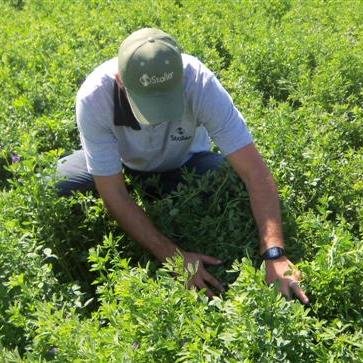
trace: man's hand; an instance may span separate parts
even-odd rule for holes
[[[296,268],[285,256],[284,256],[276,260],[266,260],[266,282],[269,284],[277,280],[280,282],[280,292],[290,300],[293,292],[299,300],[304,304],[308,304],[309,300],[304,291],[300,288],[299,283],[301,276],[300,272]]]
[[[182,252],[184,259],[184,264],[186,268],[190,264],[198,267],[196,273],[189,282],[189,288],[194,286],[200,289],[206,289],[207,296],[211,298],[214,294],[209,286],[214,287],[217,291],[221,292],[225,291],[223,285],[205,269],[204,264],[218,265],[223,262],[214,257],[197,253],[187,252]]]

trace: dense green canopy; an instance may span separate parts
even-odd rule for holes
[[[216,0],[119,0],[3,0],[0,4],[0,210],[0,357],[2,361],[32,361],[163,362],[355,362],[363,360],[363,245],[362,240],[363,194],[363,1],[265,0],[258,1]],[[185,248],[219,257],[226,262],[212,272],[230,285],[226,294],[210,301],[202,293],[185,289],[188,278],[179,259],[160,266],[123,233],[107,214],[99,198],[91,194],[62,198],[56,197],[53,180],[56,159],[80,147],[74,112],[74,100],[78,87],[95,66],[116,55],[121,40],[131,32],[145,26],[158,27],[176,37],[186,52],[197,56],[215,72],[247,120],[257,145],[278,182],[288,254],[304,274],[303,284],[313,303],[309,308],[282,298],[274,287],[266,285],[257,247],[257,233],[249,208],[248,195],[230,167],[197,180],[192,174],[186,175],[186,185],[161,200],[149,200],[129,179],[133,196],[161,229]],[[177,278],[169,274],[179,270]]]

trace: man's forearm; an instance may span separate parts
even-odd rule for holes
[[[153,224],[150,219],[140,207],[135,202],[130,196],[118,193],[111,198],[107,196],[101,196],[107,208],[122,228],[130,237],[139,242],[141,246],[149,251],[160,261],[164,261],[166,257],[171,257],[176,253],[177,247],[174,243],[160,232]]]
[[[257,176],[255,182],[251,181],[246,185],[249,193],[252,211],[258,228],[260,240],[260,252],[263,253],[267,248],[275,246],[283,247],[284,244],[283,239],[281,216],[279,201],[277,189],[270,172],[266,169],[264,172]],[[257,182],[258,179],[261,182]]]
[[[266,249],[274,246],[279,247],[283,247],[283,234],[282,229],[281,214],[277,189],[275,183],[271,174],[254,145],[251,144],[228,155],[228,159],[237,173],[241,178],[245,184],[248,190],[250,198],[252,211],[259,231],[260,241],[260,253],[264,253]],[[300,276],[299,271],[291,272],[292,264],[285,255],[277,259],[266,261],[266,282],[271,283],[277,280],[280,281],[280,290],[286,297],[291,297],[291,290],[305,304],[310,301],[299,285]]]
[[[229,155],[228,159],[237,173],[245,184],[249,193],[252,211],[258,228],[260,240],[260,252],[262,253],[268,248],[274,246],[283,246],[283,237],[281,221],[281,214],[277,189],[272,176],[270,172],[253,144],[251,144]]]

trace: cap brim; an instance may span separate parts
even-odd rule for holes
[[[178,121],[182,118],[184,111],[184,92],[183,85],[179,84],[175,88],[164,93],[159,92],[156,94],[140,95],[128,89],[126,91],[130,105],[135,117],[141,124],[150,125],[166,122]]]

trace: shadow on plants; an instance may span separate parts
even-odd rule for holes
[[[143,191],[136,187],[136,192],[143,201],[144,206],[151,218],[160,230],[178,244],[182,249],[214,256],[224,261],[223,266],[217,266],[209,267],[210,272],[227,284],[235,279],[234,273],[227,273],[235,259],[240,259],[248,254],[252,257],[257,255],[257,233],[249,205],[248,195],[242,183],[229,166],[225,166],[216,172],[209,172],[201,177],[192,172],[183,172],[183,183],[178,185],[176,189],[162,198],[152,200],[143,198]]]
[[[8,0],[4,2],[8,3],[11,7],[12,7],[17,10],[22,10],[24,8],[25,4],[25,0]]]

